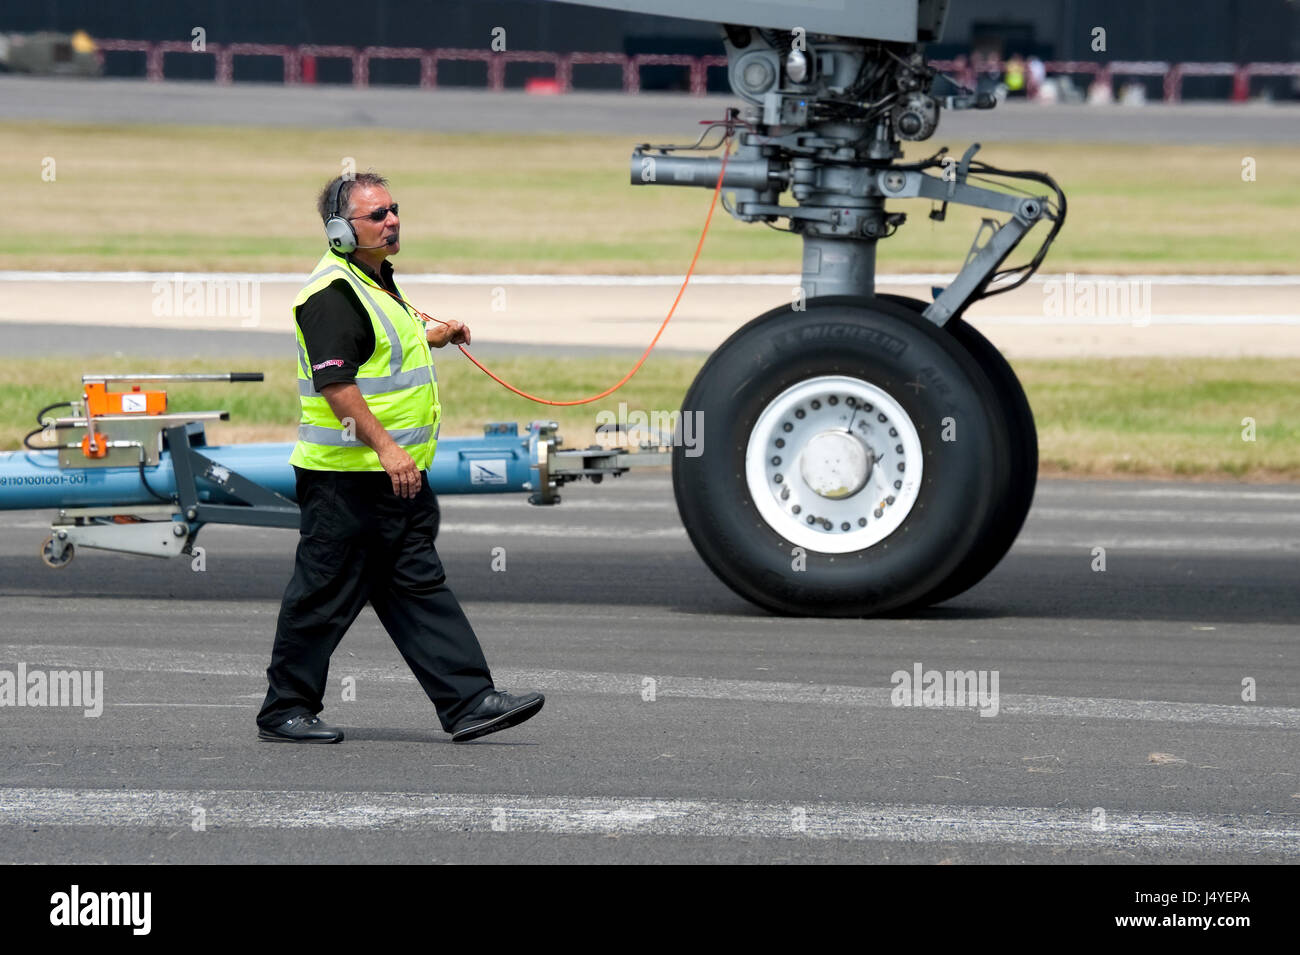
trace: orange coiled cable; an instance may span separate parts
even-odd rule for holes
[[[475,358],[464,345],[457,345],[461,352],[476,366],[495,381],[515,394],[535,402],[555,406],[572,406],[590,403],[607,397],[631,379],[641,367],[659,340],[679,304],[696,267],[704,242],[709,230],[725,174],[730,144],[730,132],[722,142],[723,149],[719,173],[706,219],[691,262],[674,302],[651,342],[632,368],[616,383],[604,391],[590,397],[564,401],[541,398],[523,391],[500,378]],[[362,276],[363,281],[385,292],[415,312],[427,321],[434,321],[446,325],[450,323],[428,315],[387,289],[375,284]]]

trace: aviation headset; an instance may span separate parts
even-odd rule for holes
[[[344,184],[350,180],[340,177],[331,188],[328,203],[328,217],[325,223],[325,231],[330,247],[342,254],[348,254],[356,249],[357,236],[351,223],[341,215],[340,205],[341,191]]]

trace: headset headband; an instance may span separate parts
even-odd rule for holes
[[[330,217],[341,217],[340,210],[341,191],[344,184],[349,181],[344,177],[340,177],[332,187],[329,199],[329,210]]]

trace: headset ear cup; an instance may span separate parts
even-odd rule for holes
[[[356,250],[356,237],[354,229],[347,220],[336,215],[330,217],[325,224],[325,231],[330,247],[341,253],[346,254]]]

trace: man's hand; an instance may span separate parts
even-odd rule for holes
[[[392,482],[395,495],[404,498],[414,498],[421,488],[422,482],[422,473],[408,453],[398,445],[394,444],[379,454],[379,461]]]
[[[426,339],[431,347],[442,348],[448,343],[457,344],[469,344],[471,340],[468,326],[456,320],[449,320],[444,324],[430,323],[426,328]]]
[[[353,422],[357,438],[376,452],[380,463],[392,482],[394,494],[403,498],[414,498],[422,487],[422,473],[408,453],[391,438],[370,410],[355,381],[326,384],[321,390],[336,417],[346,425],[348,421]]]

